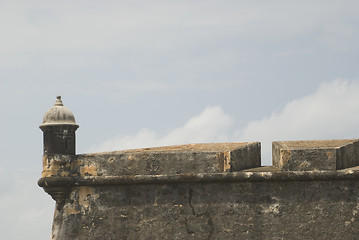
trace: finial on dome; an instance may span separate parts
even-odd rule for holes
[[[54,106],[63,106],[63,101],[62,103],[61,97],[62,96],[58,95],[55,103]]]

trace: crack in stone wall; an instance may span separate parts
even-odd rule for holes
[[[209,226],[208,240],[211,239],[212,236],[214,231],[214,225],[213,220],[210,213],[207,208],[203,213],[200,213],[196,212],[195,208],[192,202],[193,198],[193,190],[194,189],[190,188],[188,190],[188,204],[191,210],[192,214],[195,218],[195,219],[201,221],[203,224],[204,222]],[[189,229],[189,220],[186,216],[185,218],[185,225],[187,232],[188,233],[194,235],[195,233],[195,231]],[[207,219],[206,221],[200,217],[206,217]]]

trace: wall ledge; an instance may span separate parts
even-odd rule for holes
[[[246,182],[297,181],[319,181],[342,180],[359,180],[359,171],[356,169],[343,169],[345,170],[333,171],[298,171],[250,172],[249,171],[243,172],[217,173],[185,174],[157,175],[134,175],[130,176],[126,175],[120,176],[109,176],[59,177],[47,177],[39,179],[38,184],[41,187],[48,188],[62,186],[85,186],[108,185],[129,185],[152,184],[171,184],[192,183],[235,182]]]

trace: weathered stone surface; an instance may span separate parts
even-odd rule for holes
[[[130,175],[141,175],[178,174],[211,173],[238,171],[243,169],[259,167],[261,163],[261,152],[260,143],[255,142],[253,143],[223,143],[193,144],[153,148],[149,148],[92,154],[76,155],[76,164],[77,172],[84,176],[107,176]]]
[[[359,139],[353,140],[332,140],[310,141],[291,141],[273,142],[272,146],[273,162],[273,166],[284,171],[303,171],[326,170],[335,170],[353,167],[359,165]]]
[[[52,155],[43,155],[43,165],[42,178],[49,177],[61,177],[68,176],[72,175],[74,167],[74,156],[69,155],[65,155],[56,154]]]
[[[78,186],[74,188],[61,209],[55,211],[52,239],[172,239],[328,239],[356,239],[359,233],[359,182],[355,180],[330,180],[326,181],[300,181],[220,182],[160,184],[112,185]]]

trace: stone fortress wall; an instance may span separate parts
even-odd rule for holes
[[[41,128],[44,134],[43,172],[38,184],[55,199],[56,205],[51,239],[359,239],[359,140],[293,141],[273,142],[273,165],[261,167],[261,146],[259,142],[194,144],[77,155],[75,153],[75,132],[78,127],[72,113],[64,107],[59,96],[57,102],[45,115]]]

